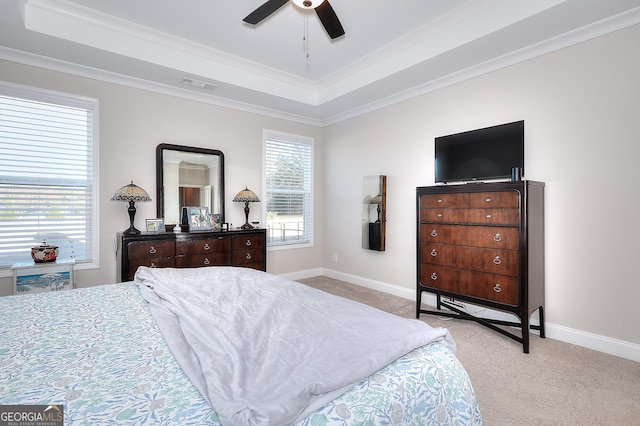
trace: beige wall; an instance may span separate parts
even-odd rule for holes
[[[241,187],[261,188],[261,142],[263,129],[315,137],[315,244],[312,249],[269,251],[268,270],[273,273],[295,275],[317,271],[412,298],[415,292],[415,186],[433,184],[433,141],[436,136],[522,119],[526,122],[526,179],[546,181],[546,301],[549,336],[586,344],[607,351],[607,345],[616,344],[636,356],[640,351],[640,335],[636,305],[640,299],[640,234],[638,193],[635,181],[640,148],[637,123],[640,111],[639,52],[640,27],[637,26],[339,123],[321,128],[200,103],[6,62],[0,62],[0,80],[100,98],[100,269],[77,273],[80,286],[115,282],[116,271],[113,235],[129,226],[124,204],[108,201],[115,190],[132,179],[155,196],[155,145],[165,142],[221,149],[226,154],[227,219],[237,225],[243,222],[242,208],[230,200]],[[361,249],[361,195],[364,175],[388,175],[387,252],[375,252]],[[155,217],[155,203],[140,204],[136,222],[140,228],[145,217]],[[10,293],[10,279],[1,278],[0,294]]]
[[[546,181],[546,311],[552,334],[561,335],[564,328],[571,328],[575,337],[583,332],[633,343],[630,350],[638,352],[640,341],[638,306],[640,299],[640,208],[637,186],[640,140],[638,123],[640,119],[640,48],[640,25],[495,72],[362,116],[325,128],[325,227],[324,262],[327,273],[340,277],[356,277],[366,285],[397,286],[391,289],[411,297],[415,291],[416,260],[415,187],[434,183],[434,137],[521,119],[525,120],[525,157],[526,179]],[[360,249],[360,204],[363,175],[384,174],[388,175],[387,251],[380,253]],[[332,262],[333,254],[338,254],[338,263]]]
[[[314,247],[300,250],[282,250],[268,253],[268,272],[282,274],[304,270],[316,270],[321,267],[322,227],[322,128],[316,127],[211,105],[37,68],[0,61],[0,80],[95,98],[99,99],[100,119],[99,139],[100,165],[99,190],[100,232],[100,269],[79,270],[75,276],[79,287],[116,282],[115,234],[129,227],[125,203],[113,202],[109,199],[119,187],[128,183],[130,179],[148,191],[155,201],[155,148],[161,142],[219,149],[225,154],[226,202],[227,221],[238,227],[244,222],[243,205],[231,201],[235,193],[247,186],[258,192],[262,189],[262,145],[263,129],[314,137],[316,150],[314,182],[317,188]],[[144,219],[156,217],[156,206],[154,202],[137,204],[136,227],[144,230]],[[0,277],[0,295],[11,294],[11,279]],[[260,206],[255,205],[249,219],[266,223],[260,216]]]

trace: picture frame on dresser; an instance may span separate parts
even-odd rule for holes
[[[160,218],[156,218],[152,219],[145,219],[146,231],[149,233],[160,233],[165,232],[164,219]]]
[[[206,231],[211,231],[212,228],[211,223],[211,218],[209,212],[209,208],[205,206],[198,207],[186,207],[189,229],[191,232]]]

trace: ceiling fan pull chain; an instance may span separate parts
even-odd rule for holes
[[[309,58],[308,39],[308,14],[304,14],[304,33],[303,37],[305,49],[305,54],[306,58]]]

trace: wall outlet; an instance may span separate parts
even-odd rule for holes
[[[333,255],[333,262],[337,263],[338,261],[338,256],[335,252]]]

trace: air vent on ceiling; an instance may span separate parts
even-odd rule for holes
[[[181,82],[183,84],[195,87],[200,89],[207,90],[211,91],[218,87],[217,86],[217,85],[193,79],[187,78],[183,78]]]

